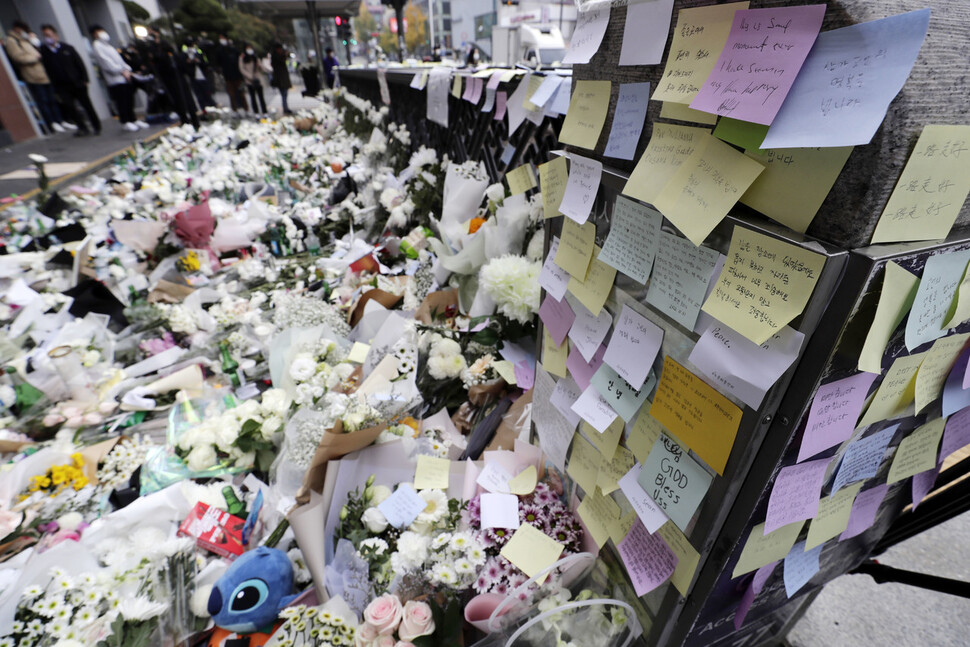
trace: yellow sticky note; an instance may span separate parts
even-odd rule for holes
[[[970,337],[970,333],[947,336],[936,340],[918,369],[915,386],[915,410],[917,414],[938,398],[952,367],[966,342]]]
[[[647,203],[653,204],[664,187],[677,170],[693,153],[698,144],[705,140],[705,136],[710,135],[710,129],[659,123],[654,123],[651,139],[624,187],[622,193]]]
[[[735,226],[728,256],[714,289],[702,307],[704,311],[759,345],[764,343],[801,313],[811,296],[825,262],[825,256],[751,230]]]
[[[598,315],[602,309],[612,289],[617,271],[615,268],[599,260],[598,256],[601,250],[598,246],[594,246],[594,252],[585,280],[579,280],[574,274],[570,279],[566,289],[571,293],[594,315]]]
[[[541,362],[544,368],[551,374],[561,378],[565,378],[567,373],[566,363],[568,356],[568,341],[565,339],[562,345],[557,345],[548,330],[543,328],[543,341]]]
[[[657,530],[663,540],[678,558],[677,566],[671,578],[671,582],[683,596],[687,596],[692,579],[699,563],[700,556],[680,529],[672,521],[668,521]]]
[[[601,549],[610,538],[610,527],[620,521],[621,511],[618,505],[612,498],[605,496],[597,487],[593,493],[587,495],[578,506],[577,512],[596,543]]]
[[[624,427],[624,421],[618,417],[601,433],[591,426],[585,420],[581,422],[581,429],[591,441],[593,445],[602,457],[604,461],[613,456],[619,443],[622,438]]]
[[[741,197],[739,201],[798,232],[805,232],[833,186],[854,147],[833,147],[828,148],[773,149],[767,150],[746,150],[745,154],[764,166],[764,170]]]
[[[453,77],[452,96],[456,98],[461,98],[462,90],[462,80],[460,75],[456,75]]]
[[[970,191],[970,125],[945,126],[941,125],[926,125],[877,224],[872,240],[872,244],[890,242],[944,239],[949,233]]]
[[[689,158],[680,165],[654,201],[654,206],[688,238],[699,247],[704,240],[724,217],[763,170],[764,166],[739,152],[731,146],[710,135],[705,135]]]
[[[707,6],[680,10],[667,60],[667,65],[651,99],[687,104],[691,102],[713,70],[719,54],[727,42],[736,10],[748,8],[749,2],[739,2],[730,4]]]
[[[546,78],[532,73],[528,78],[528,84],[526,92],[523,98],[523,107],[530,112],[536,112],[540,110],[540,107],[530,101],[531,98],[543,83]]]
[[[957,290],[949,313],[943,326],[944,330],[958,326],[970,318],[970,264],[968,264]]]
[[[585,279],[592,259],[595,245],[595,224],[588,222],[581,225],[568,218],[564,218],[560,242],[554,261],[557,265],[568,272],[571,276]]]
[[[758,569],[772,562],[783,560],[794,545],[804,524],[804,520],[778,528],[765,536],[763,523],[752,528],[741,554],[732,574],[732,579]]]
[[[417,464],[414,485],[415,490],[434,489],[447,490],[449,486],[450,460],[420,454],[417,458]]]
[[[595,488],[599,470],[602,462],[602,457],[598,450],[578,432],[575,432],[572,444],[572,448],[567,467],[567,472],[582,488],[587,493],[592,492]]]
[[[499,553],[531,578],[553,565],[560,557],[564,549],[564,545],[547,536],[530,524],[526,523],[520,526]],[[545,580],[545,576],[539,583]]]
[[[565,157],[560,156],[546,163],[539,165],[539,184],[543,202],[544,218],[548,219],[562,215],[558,210],[563,198],[568,180],[568,167]]]
[[[742,414],[740,409],[716,390],[667,355],[650,413],[719,474],[723,475],[738,429]]]
[[[691,108],[686,104],[679,103],[668,101],[664,101],[661,108],[660,117],[667,119],[713,125],[717,122],[718,115],[697,110]]]
[[[506,173],[506,177],[511,195],[516,195],[527,191],[537,186],[536,179],[531,164],[525,164],[514,169]]]
[[[908,436],[902,440],[894,456],[887,478],[887,483],[891,484],[936,467],[940,441],[945,429],[946,418],[937,418],[919,427]]]
[[[510,493],[523,496],[529,495],[535,490],[537,483],[537,471],[534,465],[530,465],[516,476],[509,481],[508,487]]]
[[[917,354],[899,357],[894,361],[874,395],[868,408],[857,426],[859,428],[884,420],[890,420],[904,415],[915,397],[915,387],[916,375],[920,365],[929,351]]]
[[[559,138],[560,144],[568,144],[588,149],[595,149],[608,112],[611,92],[611,82],[607,80],[599,81],[579,80],[573,82],[573,89],[568,109]]]
[[[644,463],[660,435],[664,430],[663,425],[649,413],[650,407],[643,407],[640,412],[634,425],[626,441],[627,446],[631,449],[637,461]]]
[[[493,361],[492,365],[493,369],[510,385],[514,385],[517,383],[514,372],[514,366],[510,361],[504,360]]]
[[[618,489],[618,480],[632,469],[636,461],[634,454],[628,449],[622,446],[617,446],[611,461],[604,461],[601,465],[597,480],[597,486],[603,493],[608,495]]]
[[[609,528],[610,537],[616,545],[623,540],[629,533],[637,517],[636,512],[631,511],[621,518],[610,523]]]
[[[846,530],[854,501],[864,482],[859,482],[838,491],[833,497],[821,497],[817,514],[815,518],[811,520],[805,548],[809,550],[839,535]]]
[[[872,373],[882,374],[882,358],[891,336],[913,304],[920,283],[920,279],[894,262],[890,261],[886,263],[882,289],[874,318],[861,351],[858,366],[859,370]]]
[[[362,364],[366,361],[367,355],[370,349],[370,345],[359,342],[355,342],[347,356],[347,360],[351,362]]]

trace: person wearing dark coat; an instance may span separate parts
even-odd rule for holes
[[[208,77],[208,62],[206,56],[193,37],[189,36],[182,48],[186,71],[199,106],[204,110],[210,107],[215,107],[215,103],[212,97]]]
[[[248,112],[248,106],[243,92],[244,80],[243,76],[239,69],[240,51],[229,41],[225,35],[219,35],[219,47],[216,50],[216,58],[221,73],[224,79],[232,111]]]
[[[275,42],[272,46],[270,56],[270,61],[272,69],[272,77],[271,86],[280,90],[283,110],[283,114],[293,114],[288,105],[288,91],[291,85],[287,63],[288,56],[284,47],[281,42]]]
[[[328,46],[325,51],[326,56],[323,61],[325,76],[327,87],[333,89],[336,76],[335,69],[339,67],[339,61],[334,54],[334,50]]]
[[[83,61],[75,48],[68,44],[60,42],[58,30],[50,24],[44,24],[42,28],[43,44],[41,48],[42,61],[55,92],[59,98],[67,119],[78,125],[79,129],[75,136],[84,136],[93,133],[98,136],[101,132],[101,122],[88,94],[89,75]],[[75,102],[80,104],[87,116],[90,127],[80,117],[75,108]]]
[[[184,59],[171,44],[161,38],[160,33],[154,29],[150,29],[150,37],[148,42],[151,65],[155,75],[163,84],[174,106],[174,109],[182,123],[191,123],[196,129],[200,126],[195,103],[185,76],[186,68]]]

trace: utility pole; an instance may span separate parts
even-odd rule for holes
[[[404,12],[405,0],[380,0],[383,5],[394,8],[397,25],[397,36],[399,51],[399,57],[400,63],[404,61],[405,50],[406,48],[404,33],[405,33],[403,10]]]

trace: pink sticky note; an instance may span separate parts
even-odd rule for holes
[[[502,120],[504,117],[506,112],[507,96],[507,92],[503,91],[497,91],[496,96],[496,107],[494,115],[494,120]]]
[[[471,103],[476,104],[480,101],[484,85],[484,79],[480,78],[472,78],[472,84]]]
[[[712,72],[691,104],[691,108],[760,124],[770,125],[787,95],[818,35],[826,9],[824,4],[741,10],[736,12],[728,39]]]
[[[816,394],[811,407],[797,461],[800,462],[848,439],[852,433],[870,387],[877,374],[863,372],[856,375],[821,386]]]
[[[952,454],[970,443],[970,408],[965,408],[951,415],[946,421],[945,430],[938,457],[938,463],[942,463]]]
[[[471,97],[471,93],[473,89],[472,79],[468,77],[465,81],[464,91],[461,97],[463,101],[470,101]]]
[[[642,596],[658,587],[672,575],[679,560],[663,540],[659,533],[650,534],[637,517],[626,537],[616,546],[634,585],[637,596]]]
[[[534,384],[535,376],[534,367],[524,360],[514,364],[514,373],[516,380],[517,386],[526,391],[532,388]]]
[[[963,375],[962,388],[965,390],[970,389],[970,363],[964,364],[964,371]]]
[[[565,339],[576,317],[574,312],[565,298],[558,301],[548,294],[539,309],[539,317],[557,345],[561,346]]]
[[[831,460],[830,457],[783,468],[776,477],[769,500],[764,531],[766,535],[779,528],[795,522],[813,518],[817,515],[821,489],[826,470]]]
[[[888,490],[888,484],[882,484],[858,494],[853,504],[847,528],[839,537],[839,542],[858,536],[873,525],[879,508]]]
[[[606,345],[601,345],[589,363],[586,362],[582,355],[575,346],[571,349],[567,358],[566,366],[578,385],[584,390],[589,387],[592,377],[602,364],[606,349]]]
[[[778,564],[778,561],[774,561],[758,569],[742,597],[741,601],[734,617],[734,624],[736,631],[739,631],[751,607],[756,596],[760,592]]]

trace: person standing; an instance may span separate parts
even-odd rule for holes
[[[248,108],[243,90],[245,80],[240,70],[240,52],[228,39],[225,35],[219,35],[219,46],[217,50],[217,58],[230,100],[231,110],[245,112]]]
[[[267,109],[263,89],[263,83],[264,75],[261,62],[252,46],[246,45],[244,53],[239,57],[238,66],[239,71],[244,80],[249,92],[253,112],[259,115],[267,113]]]
[[[271,49],[270,58],[270,63],[272,71],[272,78],[271,85],[280,90],[283,112],[285,114],[293,114],[288,105],[288,91],[291,85],[287,63],[287,53],[282,43],[278,42],[274,42]]]
[[[335,69],[339,67],[339,60],[335,57],[333,48],[329,47],[324,51],[326,55],[323,62],[326,82],[328,88],[333,88],[336,74]]]
[[[153,72],[163,85],[182,124],[191,123],[197,130],[200,126],[192,93],[185,77],[186,69],[184,60],[171,44],[162,39],[160,32],[154,28],[149,28],[148,51]]]
[[[143,121],[136,120],[134,109],[134,87],[132,83],[132,74],[131,69],[121,56],[117,49],[110,43],[110,36],[104,28],[99,25],[95,25],[90,28],[93,39],[93,51],[113,102],[118,113],[118,118],[126,131],[133,132],[141,128],[149,128],[148,124]]]
[[[80,129],[75,136],[85,136],[92,132],[96,135],[101,134],[101,122],[88,94],[89,77],[83,61],[75,48],[69,44],[60,42],[58,32],[54,26],[46,24],[41,27],[44,43],[41,50],[44,66],[53,87],[65,108],[70,113],[68,117],[74,116],[73,121],[78,124]],[[75,102],[80,104],[87,116],[90,127],[81,120],[75,109]]]
[[[203,51],[196,43],[194,37],[188,36],[182,48],[187,73],[199,106],[203,110],[210,107],[215,107],[215,103],[212,97],[208,76],[208,61]]]
[[[16,21],[4,44],[5,50],[16,67],[21,77],[28,87],[40,113],[48,128],[59,133],[78,129],[73,125],[65,122],[43,63],[40,48],[42,43],[23,21]]]

